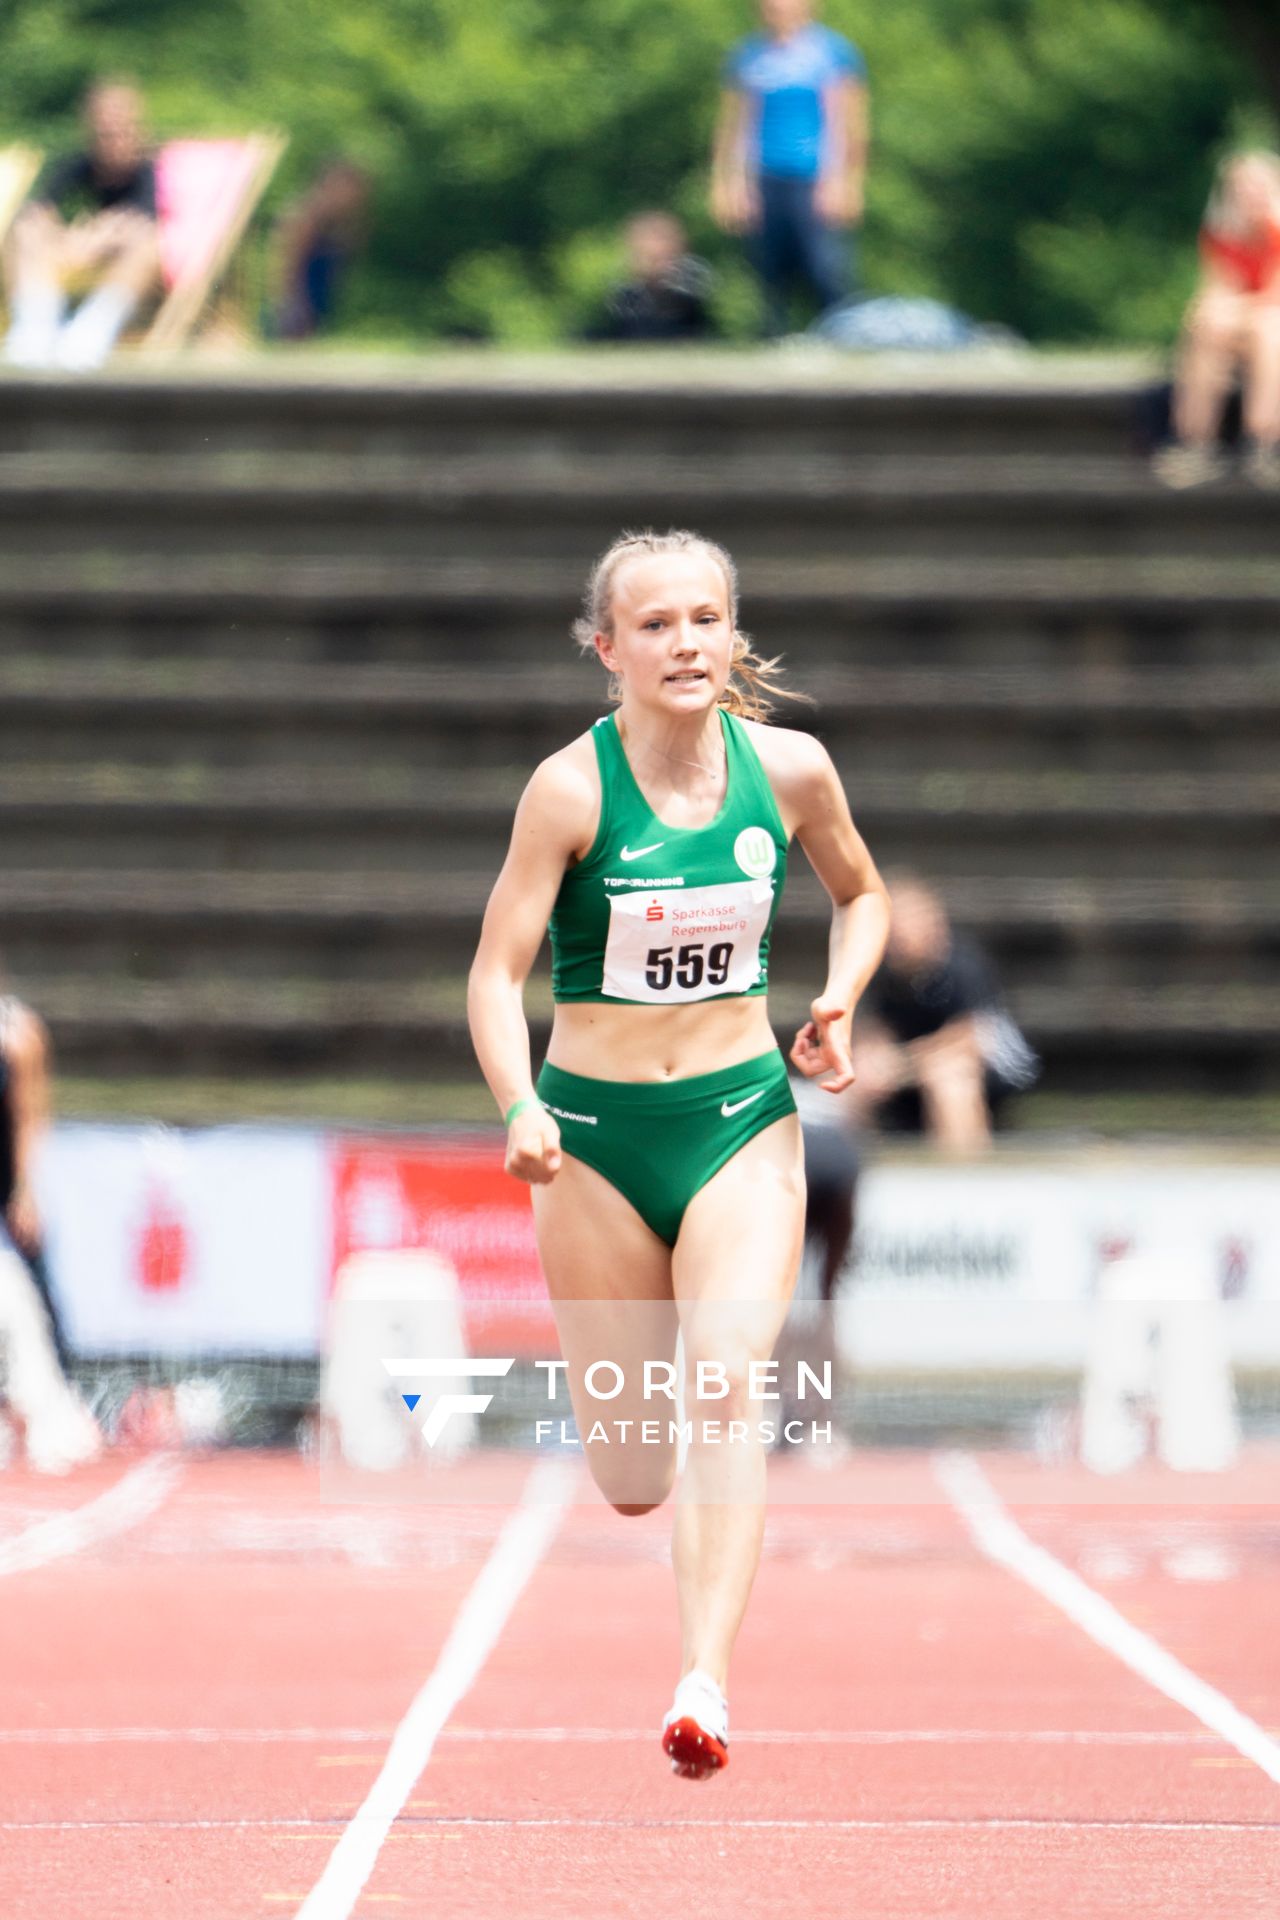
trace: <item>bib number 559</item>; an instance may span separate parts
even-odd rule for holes
[[[653,948],[648,950],[645,975],[647,985],[655,991],[665,991],[674,986],[693,991],[705,982],[710,985],[723,986],[727,980],[734,945],[728,941],[712,945],[707,952],[701,942],[678,947]]]

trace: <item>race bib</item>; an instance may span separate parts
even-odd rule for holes
[[[748,991],[760,981],[760,944],[768,924],[774,893],[772,880],[756,879],[697,888],[642,890],[610,898],[610,920],[604,958],[602,991],[605,996],[653,1004],[677,1004]]]

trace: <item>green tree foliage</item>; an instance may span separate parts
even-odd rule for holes
[[[674,207],[720,270],[722,319],[730,333],[751,331],[755,298],[736,243],[716,234],[706,215],[706,164],[723,53],[754,21],[746,0],[287,0],[8,0],[0,16],[0,136],[66,143],[85,80],[104,69],[138,76],[158,132],[283,127],[292,144],[271,198],[276,206],[336,150],[367,164],[378,185],[370,253],[348,287],[343,322],[348,335],[408,339],[463,333],[515,342],[549,341],[582,327],[618,265],[618,222],[648,204]],[[1265,112],[1262,80],[1233,37],[1231,5],[1212,0],[829,0],[825,17],[864,47],[871,75],[874,140],[862,271],[871,290],[928,293],[1043,341],[1155,341],[1171,337],[1194,272],[1194,233],[1216,155]]]

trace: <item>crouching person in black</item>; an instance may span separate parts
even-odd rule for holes
[[[938,893],[913,873],[890,878],[892,924],[885,958],[864,1002],[870,1016],[855,1053],[858,1098],[864,1115],[889,1132],[925,1131],[946,1151],[968,1156],[989,1147],[993,1123],[1012,1096],[1036,1083],[1041,1064],[1007,1011],[992,965],[975,943],[954,933]]]

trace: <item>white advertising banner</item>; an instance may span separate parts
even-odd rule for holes
[[[841,1342],[860,1366],[875,1368],[1074,1368],[1083,1363],[1100,1270],[1106,1261],[1129,1251],[1197,1264],[1226,1305],[1231,1351],[1239,1365],[1280,1366],[1280,1181],[1274,1168],[1092,1164],[1039,1167],[996,1161],[972,1167],[880,1166],[871,1168],[859,1187],[856,1256],[848,1271],[841,1315]]]
[[[328,1153],[323,1136],[292,1130],[225,1127],[187,1133],[153,1126],[65,1125],[56,1126],[44,1149],[38,1180],[52,1272],[72,1347],[81,1353],[221,1351],[284,1355],[314,1355],[322,1343],[330,1260],[331,1214]]]

